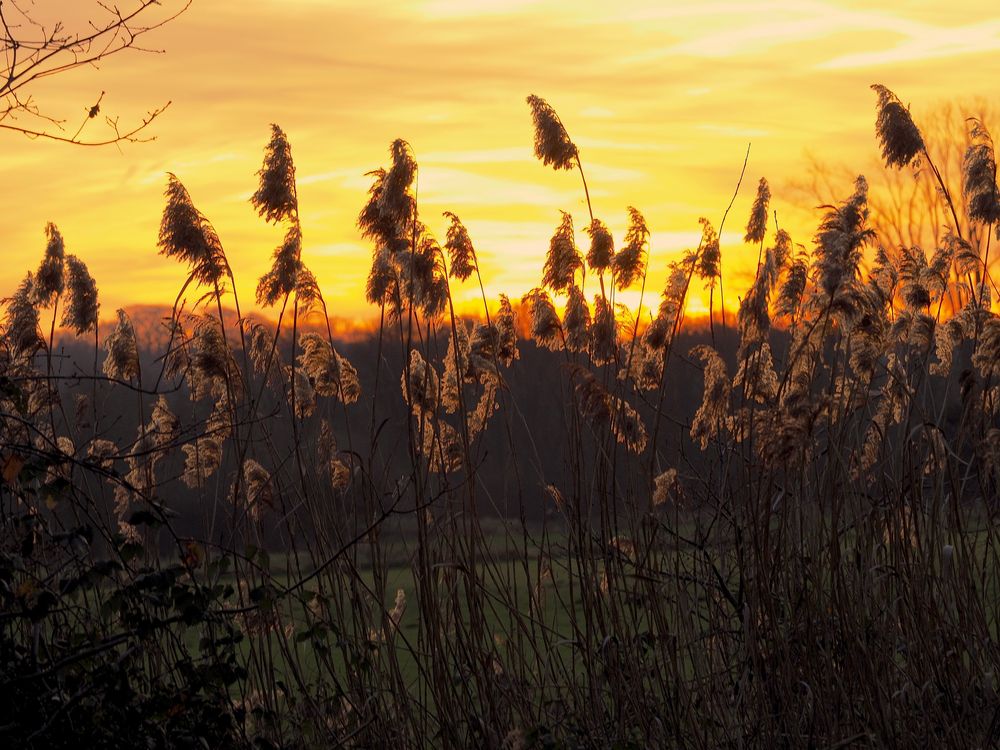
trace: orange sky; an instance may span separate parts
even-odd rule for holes
[[[189,11],[145,41],[166,54],[123,53],[95,69],[50,78],[32,91],[39,104],[75,123],[103,89],[105,110],[128,122],[170,99],[174,103],[154,125],[155,143],[89,150],[1,133],[0,229],[6,261],[0,268],[0,294],[9,293],[26,270],[34,268],[44,247],[44,223],[53,220],[98,280],[105,317],[121,304],[171,302],[184,278],[180,266],[157,255],[156,242],[167,170],[176,173],[218,230],[237,275],[241,299],[249,300],[283,230],[264,224],[249,205],[271,121],[287,130],[296,160],[306,263],[316,272],[333,315],[362,318],[372,313],[362,298],[370,251],[354,226],[370,180],[363,173],[386,163],[388,145],[396,136],[410,140],[420,165],[421,217],[444,239],[443,210],[454,210],[466,224],[479,251],[488,293],[518,295],[538,282],[548,242],[564,208],[584,227],[586,212],[578,175],[544,168],[532,155],[531,121],[524,97],[533,92],[551,101],[580,149],[596,213],[621,239],[628,204],[641,209],[652,231],[650,286],[655,300],[669,261],[699,238],[698,216],[706,215],[716,226],[732,194],[748,142],[753,146],[744,186],[722,239],[728,302],[745,289],[757,255],[739,244],[759,176],[770,180],[779,217],[798,242],[809,242],[814,218],[785,187],[803,175],[805,153],[867,169],[876,155],[872,82],[885,83],[918,112],[943,100],[995,95],[1000,75],[1000,11],[993,0],[865,3],[842,0],[779,0],[772,2],[533,2],[529,0],[432,0],[376,3],[327,0],[196,0]],[[78,15],[87,0],[35,0],[40,13]],[[471,283],[457,292],[465,299],[479,294]],[[167,11],[179,0],[162,0]]]

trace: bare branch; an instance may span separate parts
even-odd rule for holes
[[[100,19],[88,19],[84,31],[70,31],[62,21],[49,22],[36,16],[33,8],[25,8],[15,0],[0,0],[0,125],[0,129],[18,132],[32,138],[41,138],[75,145],[98,146],[152,140],[137,137],[169,104],[154,109],[137,125],[120,130],[117,117],[105,117],[105,123],[110,131],[109,136],[89,139],[80,137],[87,125],[100,113],[105,92],[101,92],[96,102],[84,108],[88,114],[71,137],[63,131],[65,120],[38,106],[29,89],[40,80],[86,67],[94,67],[107,58],[127,50],[143,53],[159,53],[163,51],[138,44],[138,40],[174,20],[189,8],[193,0],[175,0],[180,6],[174,11],[158,17],[153,13],[164,4],[159,0],[133,0],[128,9],[122,10],[118,5],[98,0],[94,4]]]

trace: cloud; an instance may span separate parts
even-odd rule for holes
[[[948,28],[929,28],[888,49],[877,49],[837,56],[818,65],[818,69],[837,70],[924,61],[989,52],[1000,50],[1000,18],[982,23]]]

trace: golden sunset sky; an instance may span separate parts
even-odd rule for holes
[[[157,255],[156,243],[167,171],[175,172],[217,229],[237,275],[241,300],[248,301],[283,231],[258,219],[249,203],[272,121],[287,131],[297,166],[305,261],[317,275],[334,315],[362,319],[373,313],[362,297],[371,251],[354,226],[370,180],[363,173],[387,163],[389,142],[401,136],[411,143],[418,161],[421,217],[444,240],[444,209],[461,216],[477,246],[489,294],[519,295],[538,282],[550,235],[567,209],[582,231],[587,213],[578,174],[548,170],[533,158],[531,121],[524,96],[535,93],[553,104],[581,152],[596,212],[622,241],[628,204],[640,208],[651,227],[650,303],[663,285],[667,263],[699,240],[699,215],[718,223],[730,199],[749,143],[753,143],[746,177],[722,239],[727,303],[733,305],[755,267],[756,251],[740,244],[758,178],[769,178],[779,219],[798,242],[809,243],[816,215],[789,186],[805,177],[807,154],[864,171],[877,162],[872,82],[885,83],[918,113],[942,101],[996,96],[1000,74],[1000,10],[993,0],[854,2],[846,0],[776,0],[772,2],[533,2],[529,0],[415,0],[408,2],[342,2],[335,0],[196,0],[186,13],[143,41],[164,54],[124,52],[95,69],[51,77],[31,91],[40,106],[67,118],[70,132],[103,89],[105,110],[127,124],[170,99],[173,105],[150,128],[156,142],[87,150],[1,132],[0,233],[5,261],[0,269],[0,293],[7,295],[44,250],[44,223],[54,221],[97,279],[105,318],[122,304],[171,302],[184,278],[182,267]],[[40,13],[78,23],[88,2],[35,0]],[[474,299],[479,290],[470,283],[457,292],[462,299]],[[98,120],[83,135],[104,135]],[[178,0],[163,0],[165,12],[178,7]]]

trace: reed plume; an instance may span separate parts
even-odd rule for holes
[[[263,373],[271,358],[273,346],[273,334],[265,324],[257,321],[248,320],[244,321],[247,331],[247,352],[254,370],[259,373]],[[279,356],[276,350],[274,354],[275,359]]]
[[[942,246],[952,260],[956,274],[960,276],[968,276],[979,269],[981,261],[978,251],[965,239],[949,229],[942,240]]]
[[[186,188],[174,174],[168,172],[168,182],[165,194],[167,202],[162,215],[158,241],[161,254],[186,263],[193,278],[200,283],[213,288],[223,281],[228,269],[228,264],[219,238],[214,228],[204,215],[196,208]]]
[[[574,282],[575,272],[583,268],[583,261],[575,242],[572,216],[566,212],[561,212],[562,220],[551,239],[543,270],[542,286],[548,287],[557,293],[566,291]]]
[[[392,263],[389,251],[383,247],[379,247],[373,254],[372,266],[367,279],[365,295],[367,301],[371,304],[381,306],[389,303],[399,298],[399,287],[396,273]]]
[[[316,397],[317,393],[306,371],[300,366],[287,368],[289,399],[294,405],[296,419],[302,420],[312,415],[317,405]]]
[[[417,306],[426,317],[435,318],[441,315],[447,307],[449,291],[447,277],[443,264],[441,248],[433,237],[425,233],[419,237],[417,245],[413,252],[404,253],[396,257],[399,268],[398,277],[401,283],[403,298]]]
[[[534,95],[529,95],[526,100],[530,108],[534,127],[534,149],[536,157],[546,166],[550,165],[557,170],[563,169],[568,170],[573,168],[578,157],[578,149],[572,141],[554,109],[544,100]]]
[[[182,450],[185,455],[185,465],[181,480],[189,488],[203,487],[206,482],[221,466],[224,443],[231,433],[228,417],[229,404],[226,397],[215,403],[211,416],[205,422],[203,434],[193,441],[182,446]]]
[[[579,352],[588,349],[591,320],[591,313],[583,293],[578,286],[574,284],[570,287],[562,324],[565,335],[566,348],[570,351]]]
[[[570,371],[571,377],[574,382],[574,392],[581,414],[587,418],[595,430],[610,429],[612,417],[612,398],[609,392],[589,370],[578,365],[570,365]]]
[[[256,292],[257,303],[265,307],[272,307],[281,299],[295,290],[298,277],[302,267],[301,260],[301,230],[297,224],[293,224],[288,229],[281,245],[274,251],[272,266],[259,280]]]
[[[54,299],[62,294],[65,286],[65,273],[64,268],[65,250],[63,237],[55,225],[51,222],[46,225],[45,231],[47,239],[46,250],[34,277],[33,291],[33,302],[40,307],[47,307],[51,305]]]
[[[777,395],[779,385],[777,375],[775,371],[770,346],[767,341],[762,341],[753,352],[742,357],[736,374],[733,381],[733,389],[745,392],[748,399],[763,404],[772,403]]]
[[[563,333],[558,314],[547,292],[540,288],[535,288],[523,296],[522,303],[529,308],[531,319],[531,335],[537,345],[553,351],[563,349]]]
[[[364,237],[375,242],[377,250],[383,250],[390,255],[406,250],[410,243],[410,236],[416,213],[416,200],[412,193],[412,184],[416,176],[417,166],[409,145],[406,141],[398,139],[390,145],[391,166],[389,170],[380,168],[366,174],[372,178],[367,201],[359,214],[357,223]]]
[[[667,504],[670,500],[678,498],[678,475],[676,469],[670,468],[657,475],[654,482],[654,489],[652,497],[652,506],[657,507]]]
[[[103,364],[103,371],[111,379],[127,380],[139,376],[139,359],[134,329],[124,309],[119,309],[117,313],[118,321],[115,328],[105,341],[105,347],[107,354]]]
[[[446,474],[457,471],[462,467],[465,457],[462,440],[457,430],[445,421],[441,420],[433,420],[429,412],[420,415],[418,429],[423,435],[423,441],[421,447],[421,453],[427,461],[430,471],[441,474]]]
[[[460,408],[460,391],[466,382],[470,367],[471,351],[471,344],[467,327],[464,321],[456,320],[454,335],[449,337],[448,348],[444,360],[444,376],[441,385],[441,403],[447,412],[454,413]]]
[[[816,248],[816,268],[820,288],[832,299],[843,284],[852,284],[857,278],[864,245],[874,237],[874,231],[866,226],[869,213],[868,204],[868,183],[862,175],[855,180],[855,191],[852,196],[838,206],[828,206],[815,238]]]
[[[87,445],[86,457],[103,471],[108,472],[113,468],[114,462],[118,456],[119,452],[118,448],[114,442],[110,440],[101,438],[96,438]]]
[[[318,281],[313,273],[304,263],[300,263],[296,276],[294,289],[296,301],[300,313],[311,313],[323,306],[323,298]]]
[[[408,372],[404,372],[401,383],[402,391],[404,398],[414,412],[418,414],[431,412],[435,411],[440,401],[440,388],[438,376],[432,365],[426,362],[417,349],[412,349],[410,353]]]
[[[766,179],[762,177],[759,181],[757,191],[744,237],[744,241],[751,244],[756,244],[762,242],[766,235],[769,202],[771,197],[771,193]]]
[[[493,381],[488,381],[485,386],[474,409],[467,415],[467,430],[469,441],[473,440],[484,431],[492,414],[500,407],[497,401],[497,383]]]
[[[643,275],[645,264],[645,254],[650,234],[644,216],[632,206],[628,207],[629,219],[624,246],[613,256],[612,267],[617,288],[620,292],[630,286]]]
[[[230,387],[236,387],[240,384],[231,377],[237,372],[236,364],[219,321],[206,316],[196,319],[193,335],[188,346],[188,366],[187,370],[191,399],[196,401],[206,397],[221,399],[225,397]]]
[[[590,328],[591,357],[595,364],[600,365],[613,362],[618,351],[617,330],[618,324],[611,303],[602,295],[596,295],[594,299],[594,309],[593,322]]]
[[[246,458],[243,464],[243,485],[245,489],[248,515],[253,521],[258,521],[262,518],[264,508],[273,508],[275,503],[273,486],[271,474],[258,462],[251,458]]]
[[[410,192],[417,173],[417,164],[410,145],[406,140],[397,139],[389,146],[392,162],[389,170],[384,173],[384,178],[378,198],[378,208],[382,216],[390,220],[394,229],[398,231],[405,229],[415,215],[416,203]]]
[[[590,269],[601,273],[610,266],[614,255],[614,241],[611,233],[603,222],[594,218],[586,230],[592,240],[586,258],[587,265]]]
[[[520,355],[517,344],[518,340],[515,315],[507,295],[500,294],[500,308],[495,317],[495,322],[497,329],[497,357],[501,364],[508,367],[512,364],[514,360],[519,359]]]
[[[700,244],[700,252],[698,256],[697,271],[699,278],[706,282],[706,288],[714,288],[720,276],[720,268],[721,258],[720,241],[718,236],[708,219],[703,217],[698,219],[702,227],[702,238]]]
[[[697,442],[704,451],[708,447],[708,443],[718,435],[720,426],[724,424],[729,413],[730,397],[730,383],[725,364],[715,349],[706,345],[698,345],[691,350],[690,356],[701,361],[704,365],[704,392],[702,404],[696,413],[690,428],[691,438]]]
[[[325,397],[337,397],[345,404],[351,404],[359,399],[361,390],[357,372],[347,359],[341,356],[325,339],[314,333],[306,333],[299,336],[299,345],[302,351],[298,358],[300,367],[306,374],[318,395]]]
[[[874,84],[870,87],[878,95],[877,114],[875,130],[881,146],[883,158],[888,166],[904,167],[911,163],[925,147],[924,141],[910,114],[909,109],[903,105],[893,92],[879,84]]]
[[[645,449],[648,441],[648,434],[643,421],[638,413],[628,402],[623,399],[617,397],[612,400],[612,412],[611,429],[616,438],[617,442],[625,446],[627,450],[640,455]]]
[[[971,142],[964,155],[962,167],[962,188],[967,204],[967,210],[970,220],[989,225],[1000,223],[1000,190],[997,185],[997,170],[994,146],[991,136],[980,119],[973,119],[970,135]]]
[[[3,332],[4,336],[15,355],[29,357],[44,345],[39,329],[39,318],[38,309],[34,302],[34,276],[28,272],[11,297],[3,299],[6,309]]]
[[[450,266],[450,276],[465,282],[477,269],[477,258],[471,239],[466,228],[455,214],[447,211],[442,214],[451,221],[447,231],[445,247],[449,254],[451,267]]]
[[[291,148],[286,135],[278,125],[271,124],[271,138],[266,148],[262,168],[258,171],[259,185],[257,190],[250,199],[251,203],[261,216],[268,222],[275,223],[285,220],[297,220],[298,208],[295,181],[295,168],[292,157]]]
[[[475,324],[469,340],[469,363],[467,375],[473,381],[496,383],[500,380],[499,373],[497,369],[498,351],[500,340],[499,331],[495,322],[488,324]]]
[[[91,330],[95,330],[98,324],[99,306],[97,285],[84,262],[75,255],[69,254],[65,259],[67,282],[66,288],[67,298],[60,323],[63,327],[68,327],[79,335]]]
[[[775,307],[777,315],[794,320],[798,314],[808,282],[808,267],[807,258],[802,254],[798,254],[790,261],[784,280],[781,285]]]

